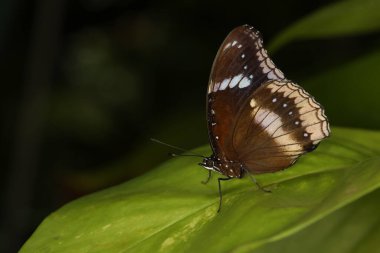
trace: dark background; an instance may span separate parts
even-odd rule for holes
[[[1,218],[0,251],[15,252],[31,234],[44,217],[72,199],[130,179],[147,171],[168,158],[169,148],[152,143],[148,138],[153,137],[189,149],[208,143],[205,116],[205,99],[208,77],[212,62],[219,45],[232,28],[247,23],[256,27],[264,35],[264,45],[283,29],[331,1],[140,1],[60,0],[50,1],[2,0],[0,4],[0,33],[1,133]],[[339,66],[346,61],[368,52],[379,43],[379,35],[374,35],[297,42],[290,44],[272,56],[275,63],[289,78],[300,83],[311,75]],[[357,127],[378,128],[372,124],[329,112],[326,108],[332,124]],[[330,97],[322,85],[316,98],[322,103]]]

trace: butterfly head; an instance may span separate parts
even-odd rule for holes
[[[208,170],[220,172],[220,170],[216,165],[218,164],[214,161],[216,160],[212,157],[208,157],[204,158],[202,162],[198,164]]]
[[[202,163],[198,164],[208,170],[215,171],[229,177],[241,178],[243,175],[243,167],[241,163],[237,161],[232,161],[224,159],[221,159],[214,156],[210,156],[212,157],[208,157],[204,158]]]

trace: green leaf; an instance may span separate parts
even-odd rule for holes
[[[293,40],[323,38],[330,38],[344,36],[360,35],[376,31],[380,29],[380,1],[376,0],[349,0],[347,1],[340,1],[325,7],[317,11],[298,21],[280,33],[272,42],[269,46],[269,50],[273,52]]]
[[[257,190],[248,177],[229,181],[223,183],[223,204],[221,212],[217,214],[218,202],[217,184],[215,178],[207,186],[200,183],[208,174],[198,166],[199,159],[187,157],[172,159],[156,169],[142,176],[120,185],[82,198],[66,205],[46,218],[22,248],[20,252],[232,252],[250,252],[266,244],[289,236],[380,187],[380,132],[371,131],[334,128],[332,137],[321,144],[316,151],[301,158],[297,164],[286,170],[277,173],[257,175],[256,179],[273,193],[267,193]],[[196,151],[206,154],[209,148],[205,147]]]
[[[380,218],[379,214],[380,202],[380,189],[376,191],[330,215],[305,229],[301,232],[279,241],[268,244],[255,252],[260,253],[275,253],[279,252],[284,253],[302,252],[315,253],[337,253],[360,252],[377,252],[380,238]]]

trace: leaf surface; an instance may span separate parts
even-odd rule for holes
[[[46,218],[22,248],[20,252],[250,252],[266,244],[292,235],[337,210],[379,188],[380,184],[380,132],[339,128],[334,128],[332,137],[322,143],[317,150],[303,157],[293,167],[277,173],[257,175],[256,179],[273,193],[265,193],[256,189],[248,177],[224,182],[222,186],[224,200],[221,212],[216,212],[219,201],[215,174],[207,186],[199,182],[207,177],[207,173],[197,165],[199,159],[186,157],[172,159],[153,171],[125,183],[76,200],[64,206]],[[206,155],[209,151],[208,146],[195,151]]]

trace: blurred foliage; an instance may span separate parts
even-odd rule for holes
[[[249,252],[273,241],[290,236],[329,214],[362,197],[380,187],[380,132],[333,128],[334,136],[323,143],[318,150],[304,157],[290,169],[275,173],[258,175],[257,180],[273,193],[265,193],[253,187],[249,177],[223,183],[224,200],[221,212],[217,213],[219,199],[216,189],[216,180],[206,186],[199,182],[208,174],[198,166],[195,158],[180,158],[171,160],[153,171],[121,185],[84,197],[65,206],[46,218],[34,234],[26,243],[20,252],[94,252],[234,252]],[[365,231],[372,227],[372,221],[377,220],[377,215],[367,217]],[[369,253],[377,250],[377,245],[372,243],[373,248],[367,248]],[[207,146],[195,152],[203,153],[209,150]],[[313,242],[299,241],[302,246]],[[340,248],[332,245],[330,251]],[[347,252],[343,246],[342,250],[333,252]],[[362,245],[350,244],[355,247]],[[331,238],[336,237],[330,233]]]
[[[268,48],[273,51],[294,40],[300,40],[322,38],[332,38],[342,36],[348,36],[361,35],[372,32],[377,32],[380,28],[380,17],[379,13],[380,7],[380,1],[376,0],[348,0],[346,1],[339,1],[321,9],[290,26],[278,35],[272,42]]]

